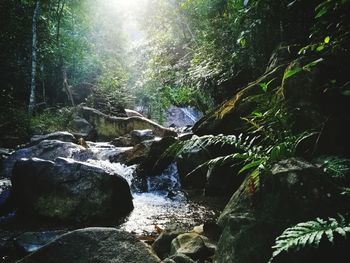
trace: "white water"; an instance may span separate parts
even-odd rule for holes
[[[146,178],[147,192],[137,192],[133,180],[138,175],[135,173],[136,165],[131,166],[127,166],[120,163],[111,163],[108,158],[131,148],[127,147],[115,147],[108,143],[95,143],[87,142],[93,154],[92,158],[86,161],[90,163],[105,168],[110,172],[115,173],[125,178],[131,187],[133,196],[134,209],[120,226],[124,230],[142,235],[142,234],[155,232],[155,226],[162,228],[169,224],[180,223],[181,225],[190,227],[202,223],[207,219],[215,216],[214,212],[203,206],[194,203],[188,200],[183,192],[181,192],[181,185],[177,170],[176,164],[171,164],[160,176],[151,176]]]

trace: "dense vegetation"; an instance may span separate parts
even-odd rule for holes
[[[134,33],[127,34],[125,10],[114,9],[103,1],[47,0],[2,0],[0,4],[0,90],[0,146],[12,147],[27,140],[31,134],[66,129],[75,106],[81,102],[99,109],[101,99],[116,107],[139,109],[148,117],[161,122],[169,105],[191,105],[208,115],[194,127],[195,133],[202,136],[176,143],[166,154],[180,155],[197,148],[205,149],[211,146],[231,146],[233,150],[224,155],[214,155],[194,170],[232,162],[239,167],[238,174],[245,174],[251,181],[252,192],[258,191],[260,177],[279,161],[293,157],[301,157],[323,168],[343,195],[349,195],[349,140],[348,128],[350,104],[350,49],[349,0],[172,0],[143,1],[133,7]],[[308,246],[318,245],[323,240],[333,241],[335,235],[349,238],[349,214],[345,213],[337,219],[316,219],[290,227],[277,239],[271,263],[283,252],[302,249]],[[28,99],[34,91],[34,103]],[[37,43],[32,39],[36,31]]]

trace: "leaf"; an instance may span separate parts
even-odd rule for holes
[[[259,160],[251,162],[246,165],[242,167],[238,173],[239,174],[243,173],[243,172],[252,168],[258,167],[259,166],[264,163],[264,160]]]
[[[330,42],[330,37],[328,36],[324,39],[324,43],[327,44]]]
[[[293,69],[288,69],[284,74],[284,78],[283,76],[284,80],[285,80],[295,75],[296,74],[297,74],[303,70],[301,67],[297,67]]]

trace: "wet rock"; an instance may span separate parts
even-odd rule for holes
[[[34,252],[38,250],[45,245],[53,240],[66,233],[67,233],[67,231],[61,230],[56,230],[58,231],[37,232],[27,232],[20,235],[16,237],[13,241],[16,248],[26,253],[30,253]]]
[[[86,107],[82,107],[80,110],[80,114],[89,122],[93,125],[97,133],[98,139],[113,139],[124,135],[129,133],[134,130],[138,130],[149,129],[153,130],[154,134],[161,137],[168,136],[176,136],[176,133],[146,118],[142,117],[114,117],[106,115],[99,111],[98,110]]]
[[[148,129],[144,129],[146,130],[135,130],[130,132],[130,134],[131,138],[135,145],[143,141],[147,140],[151,140],[155,138],[155,136],[152,130]]]
[[[55,162],[34,158],[32,159],[22,159],[15,164],[11,180],[13,189],[13,199],[15,204],[18,208],[20,213],[28,215],[33,215],[61,221],[80,223],[89,223],[106,222],[125,215],[133,209],[132,198],[129,186],[126,180],[117,174],[112,174],[99,167],[85,163],[63,158],[57,158]]]
[[[113,139],[110,143],[116,147],[129,147],[134,146],[134,144],[130,136],[131,135],[125,135],[127,136],[123,136]]]
[[[169,260],[168,262],[183,263],[194,263],[196,262],[189,257],[184,254],[178,253],[168,258],[167,260]],[[168,261],[165,261],[163,262],[167,262]]]
[[[79,117],[75,117],[70,123],[69,125],[73,131],[74,135],[79,138],[83,138],[86,140],[91,140],[95,139],[95,132],[93,126],[85,119]]]
[[[173,158],[169,157],[162,157],[162,155],[168,148],[169,147],[176,142],[176,138],[168,136],[170,137],[165,137],[159,140],[154,140],[150,145],[149,151],[148,151],[145,159],[141,164],[141,169],[143,169],[147,174],[154,175],[160,174],[162,172],[173,162]]]
[[[20,160],[22,158],[30,158],[35,157],[47,160],[54,160],[58,157],[71,158],[84,161],[89,158],[92,154],[90,151],[83,147],[73,143],[69,142],[64,142],[57,140],[44,140],[33,146],[25,148],[20,149],[12,153],[3,163],[3,176],[8,178],[11,177],[12,169],[16,161]]]
[[[217,262],[225,262],[229,261],[240,263],[260,263],[267,262],[271,256],[272,252],[271,248],[276,237],[280,235],[286,228],[301,222],[312,220],[318,217],[326,218],[333,215],[342,210],[342,202],[336,186],[332,183],[327,175],[319,168],[303,160],[293,158],[276,163],[270,172],[260,176],[259,189],[253,188],[251,179],[247,178],[238,190],[236,191],[220,216],[218,222],[223,231],[219,241],[215,258]],[[348,209],[345,202],[343,210]]]
[[[195,233],[187,233],[177,236],[171,243],[171,250],[170,254],[173,255],[177,253],[183,254],[195,260],[203,260],[213,255],[215,251],[215,246],[210,242],[208,238],[202,236]]]
[[[154,242],[152,245],[152,247],[156,254],[162,259],[163,259],[169,255],[171,247],[171,243],[173,239],[177,237],[179,235],[184,233],[185,231],[180,228],[176,225],[172,225],[174,226],[167,227],[159,236]]]
[[[117,263],[156,263],[160,261],[145,245],[129,233],[112,228],[87,228],[85,229],[76,230],[64,235],[40,249],[40,250],[17,262],[20,263],[33,263],[46,262],[49,260],[50,263],[97,263],[95,262],[104,263],[114,262]]]
[[[116,162],[120,162],[124,164],[130,165],[142,163],[145,159],[148,153],[150,148],[150,144],[149,142],[147,143],[143,142],[135,146],[134,147],[116,155],[111,157],[109,161]]]
[[[30,146],[40,143],[41,141],[48,140],[58,140],[64,142],[75,142],[76,140],[76,139],[73,134],[63,131],[59,131],[61,132],[56,132],[48,134],[42,135],[34,135],[30,140]]]

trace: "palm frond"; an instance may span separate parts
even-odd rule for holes
[[[270,263],[274,262],[275,258],[282,253],[292,250],[297,251],[302,249],[308,246],[318,247],[322,239],[325,238],[329,242],[333,243],[334,241],[335,233],[345,238],[349,236],[350,232],[350,225],[345,221],[344,217],[340,216],[339,215],[339,219],[329,218],[328,220],[324,220],[319,218],[313,221],[309,221],[298,224],[292,227],[288,228],[276,239],[275,244],[272,248],[274,249],[273,254],[269,262]]]

